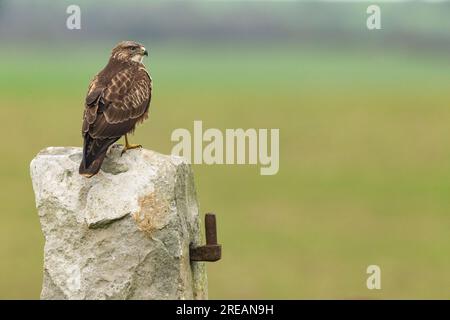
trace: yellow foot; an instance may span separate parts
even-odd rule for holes
[[[136,144],[129,144],[125,145],[121,153],[122,156],[127,150],[133,149],[142,148],[142,145]]]

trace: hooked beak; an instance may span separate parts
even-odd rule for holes
[[[148,56],[148,52],[144,47],[143,55]]]

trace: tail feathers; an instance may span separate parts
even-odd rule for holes
[[[112,144],[120,138],[93,139],[87,132],[84,137],[83,156],[82,161],[79,168],[79,173],[84,176],[89,178],[93,176],[98,173],[101,167],[107,151]]]

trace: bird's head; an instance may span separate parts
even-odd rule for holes
[[[129,62],[133,61],[142,63],[143,57],[148,56],[148,52],[144,46],[136,42],[132,41],[122,41],[112,49],[112,58],[122,61]]]

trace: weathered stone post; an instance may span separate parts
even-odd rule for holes
[[[200,241],[199,213],[191,166],[180,157],[162,155],[145,149],[131,150],[120,156],[122,146],[113,145],[98,175],[88,179],[77,174],[83,150],[72,147],[50,147],[40,152],[31,162],[31,174],[42,231],[45,237],[43,285],[41,299],[207,299],[206,271],[203,262],[190,262],[189,253],[190,244],[198,245]]]

